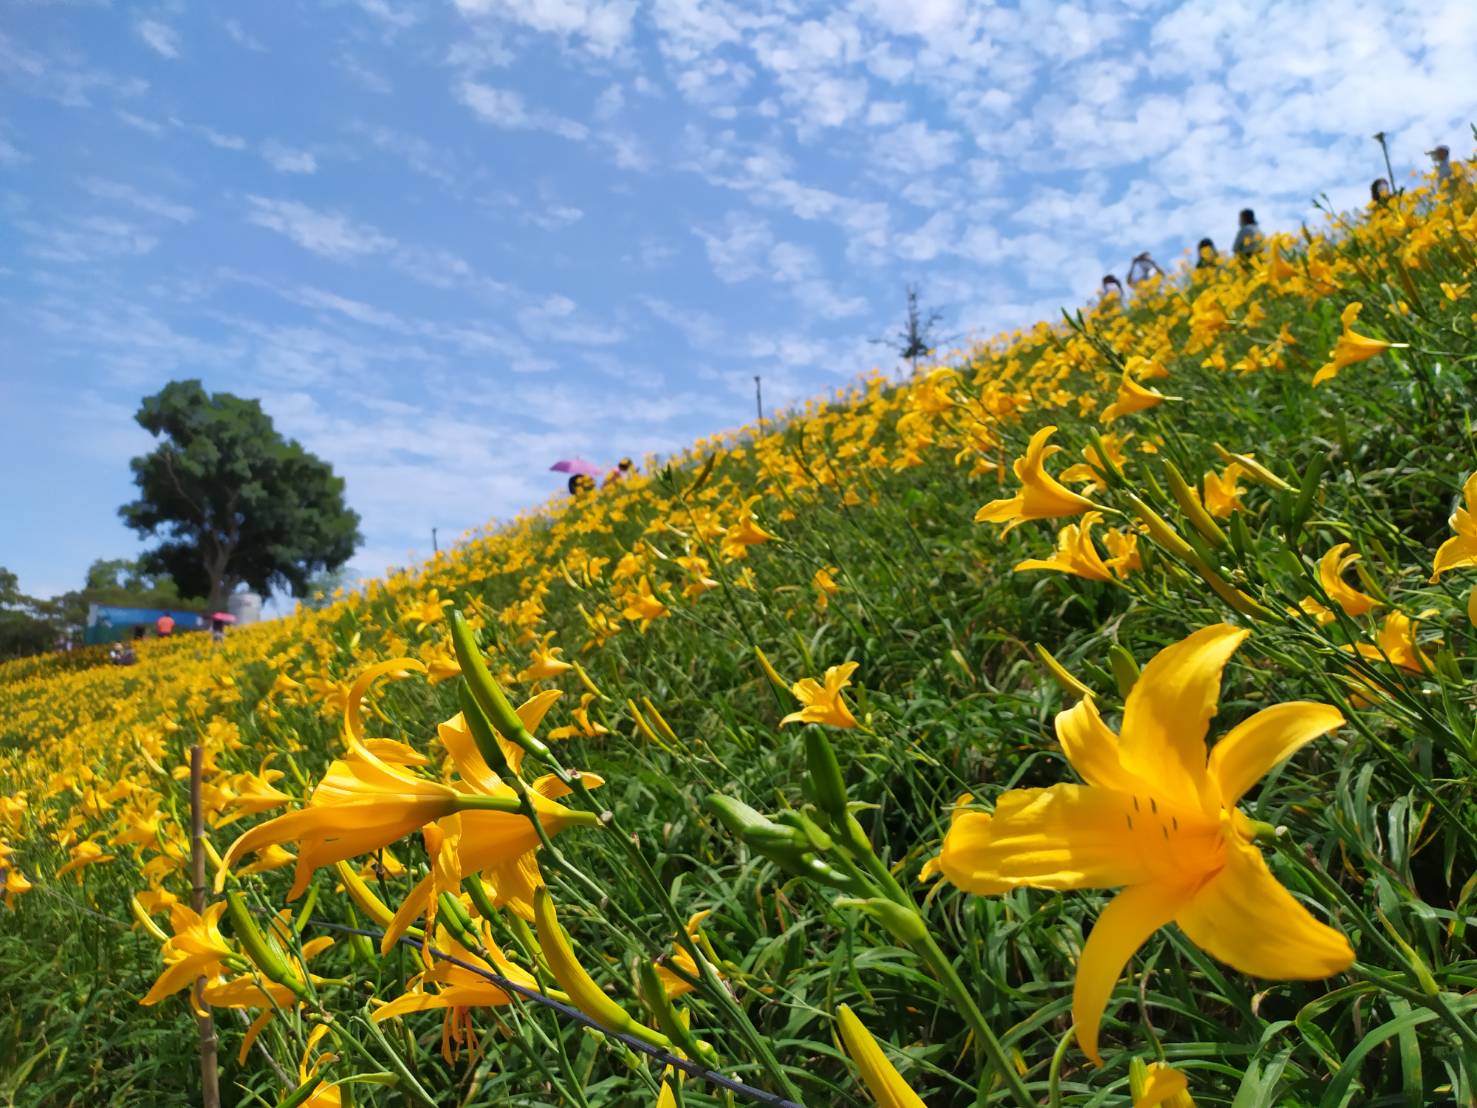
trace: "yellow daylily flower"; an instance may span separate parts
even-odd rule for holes
[[[1132,1108],[1196,1108],[1188,1092],[1188,1082],[1183,1074],[1164,1063],[1156,1061],[1145,1066],[1139,1059],[1134,1059],[1131,1066],[1130,1085],[1132,1096]]]
[[[1091,528],[1102,520],[1101,512],[1091,511],[1084,514],[1080,524],[1068,524],[1059,531],[1056,548],[1051,558],[1023,560],[1014,567],[1014,571],[1049,570],[1100,581],[1113,580],[1112,574],[1098,552],[1090,534]]]
[[[5,895],[5,906],[7,910],[14,908],[14,901],[16,897],[32,890],[34,886],[15,866],[6,866],[5,873],[4,889]]]
[[[880,1108],[925,1108],[925,1103],[905,1082],[869,1032],[850,1008],[843,1004],[837,1008],[837,1023],[845,1048]]]
[[[548,734],[549,740],[554,740],[578,737],[595,738],[609,733],[608,729],[600,723],[589,718],[589,709],[595,698],[592,693],[587,692],[582,694],[579,706],[571,710],[573,724],[553,729]]]
[[[1101,414],[1100,421],[1106,425],[1123,416],[1146,410],[1166,401],[1178,399],[1139,384],[1135,377],[1137,365],[1144,363],[1142,358],[1131,358],[1125,365],[1115,399]]]
[[[1242,491],[1239,486],[1239,480],[1244,470],[1239,463],[1231,462],[1220,475],[1208,470],[1204,475],[1202,501],[1207,512],[1215,518],[1227,518],[1236,510],[1240,508]]]
[[[1477,472],[1473,472],[1464,482],[1463,491],[1464,504],[1449,517],[1449,525],[1455,533],[1438,548],[1433,563],[1433,573],[1430,579],[1434,584],[1442,574],[1456,568],[1465,568],[1477,566]]]
[[[828,607],[830,597],[836,594],[841,590],[834,578],[834,574],[840,571],[835,566],[816,569],[812,579],[812,585],[817,591],[816,607],[820,610],[824,610]]]
[[[764,530],[757,521],[749,505],[757,501],[759,497],[752,497],[746,504],[740,520],[725,531],[720,549],[721,556],[727,560],[734,560],[746,557],[748,547],[772,541],[776,536]]]
[[[843,728],[854,728],[858,724],[845,702],[841,691],[850,684],[851,675],[860,664],[853,661],[827,668],[823,684],[812,678],[804,678],[791,685],[791,693],[804,705],[801,709],[784,717],[781,722],[781,726],[796,722],[823,724]]]
[[[473,850],[463,852],[463,872],[471,872],[512,861],[538,844],[537,834],[525,816],[505,809],[517,806],[516,792],[490,772],[480,757],[458,757],[455,748],[451,752],[463,779],[461,788],[418,775],[398,762],[384,759],[379,751],[402,744],[364,739],[359,704],[370,682],[382,673],[424,669],[414,659],[398,659],[371,667],[355,682],[345,713],[349,755],[333,762],[303,808],[262,823],[243,834],[229,848],[216,878],[217,892],[223,887],[231,864],[242,855],[295,840],[300,848],[290,900],[302,894],[316,869],[375,851],[453,814],[476,827]],[[571,822],[581,822],[587,816],[535,798],[535,806],[550,835]],[[420,762],[424,757],[409,751]]]
[[[1091,482],[1098,490],[1107,490],[1106,477],[1109,463],[1121,470],[1128,460],[1123,447],[1135,436],[1133,432],[1120,435],[1108,432],[1101,435],[1099,439],[1106,454],[1106,460],[1099,452],[1095,443],[1089,443],[1082,450],[1084,461],[1076,463],[1062,471],[1059,479],[1064,482]]]
[[[694,987],[660,961],[653,966],[669,998],[675,999],[692,991]],[[674,944],[671,954],[666,957],[665,962],[681,970],[689,977],[695,978],[699,976],[699,969],[691,955],[681,946]],[[685,929],[689,939],[696,941],[702,921],[711,915],[711,910],[704,910],[693,914],[687,922]]]
[[[1222,669],[1249,632],[1219,623],[1161,650],[1144,668],[1127,698],[1120,735],[1107,728],[1090,696],[1056,716],[1057,739],[1085,783],[1006,791],[997,801],[994,813],[960,813],[945,837],[939,866],[950,883],[971,892],[990,896],[1024,886],[1050,889],[1123,888],[1099,917],[1079,960],[1072,1002],[1077,1040],[1084,1053],[1099,1065],[1099,1027],[1113,987],[1131,956],[1154,931],[1172,921],[1206,952],[1248,975],[1277,979],[1320,979],[1348,968],[1355,954],[1343,935],[1314,918],[1273,876],[1251,841],[1249,822],[1236,805],[1261,776],[1307,743],[1341,726],[1344,717],[1332,706],[1297,701],[1266,708],[1238,724],[1206,753],[1205,736],[1219,698]]]
[[[1343,330],[1330,354],[1330,359],[1315,374],[1311,382],[1315,387],[1326,381],[1334,378],[1344,367],[1375,357],[1391,347],[1403,347],[1408,344],[1390,342],[1361,335],[1352,329],[1362,308],[1362,303],[1352,301],[1342,312],[1341,319]]]
[[[59,878],[70,872],[91,865],[111,861],[116,856],[105,852],[97,842],[90,840],[83,840],[75,845],[70,852],[70,860],[57,869],[55,876]]]
[[[476,1050],[478,1038],[472,1025],[471,1009],[483,1007],[501,1007],[513,1002],[515,997],[473,970],[438,958],[431,966],[413,980],[411,988],[394,1000],[379,1005],[370,1016],[377,1023],[413,1012],[444,1008],[441,1052],[447,1063],[453,1062],[461,1049]],[[540,991],[539,983],[530,973],[510,960],[484,930],[486,958],[469,950],[442,929],[436,932],[436,947],[461,961],[531,990]],[[435,992],[425,991],[428,984],[436,987]]]
[[[207,907],[202,915],[181,903],[170,905],[172,935],[164,943],[160,953],[166,968],[139,1004],[151,1006],[178,991],[190,987],[200,977],[214,977],[228,968],[247,969],[249,965],[226,940],[219,930],[219,922],[227,906],[223,900]]]
[[[1104,561],[1108,568],[1120,578],[1126,578],[1129,573],[1142,568],[1142,560],[1138,550],[1138,536],[1137,532],[1115,529],[1110,529],[1104,532],[1103,539],[1110,556]]]
[[[573,669],[573,664],[558,657],[562,652],[562,648],[549,645],[554,633],[550,631],[540,638],[538,646],[533,649],[530,664],[517,674],[517,681],[522,682],[535,682],[555,677]]]
[[[1410,673],[1425,674],[1433,672],[1433,661],[1421,649],[1415,640],[1416,621],[1398,611],[1392,611],[1386,617],[1377,636],[1377,644],[1359,643],[1344,647],[1371,661],[1386,662]],[[1422,612],[1419,618],[1426,618],[1435,613],[1434,609]]]
[[[1013,470],[1021,485],[1021,491],[1014,497],[994,500],[979,509],[974,518],[976,522],[1006,523],[1003,535],[1024,521],[1072,516],[1099,506],[1064,486],[1044,470],[1045,461],[1063,448],[1046,442],[1057,429],[1054,425],[1048,425],[1037,431],[1029,441],[1025,454],[1014,462]]]
[[[654,593],[648,576],[644,575],[640,578],[638,590],[626,593],[622,614],[627,621],[639,622],[643,633],[648,629],[652,621],[667,614],[668,607],[663,600]]]
[[[440,599],[439,590],[434,588],[402,617],[404,622],[413,622],[417,633],[423,632],[427,626],[442,622],[445,618],[444,609],[450,606],[452,602],[450,599]]]
[[[1377,606],[1379,602],[1346,582],[1343,576],[1352,565],[1360,560],[1359,553],[1345,553],[1351,549],[1350,543],[1339,543],[1330,549],[1320,561],[1318,571],[1320,584],[1328,595],[1351,617],[1361,616]]]

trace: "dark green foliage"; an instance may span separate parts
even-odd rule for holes
[[[329,465],[278,433],[258,402],[225,393],[208,394],[197,380],[173,382],[143,402],[135,419],[163,442],[152,452],[130,462],[141,496],[119,510],[124,522],[140,534],[164,540],[140,561],[149,572],[169,574],[184,595],[208,598],[211,608],[220,607],[236,587],[244,582],[265,596],[285,586],[295,596],[304,596],[315,573],[342,567],[359,544],[358,515],[344,505],[344,484]]]

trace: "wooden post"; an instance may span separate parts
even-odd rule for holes
[[[203,846],[203,824],[202,781],[203,751],[199,743],[191,746],[190,783],[192,896],[192,908],[197,913],[204,913],[206,895],[205,856]],[[192,993],[192,1006],[195,1012],[198,1029],[203,1108],[220,1108],[218,1077],[218,1044],[213,1017],[205,1005],[202,992],[206,979],[202,976],[196,980]]]

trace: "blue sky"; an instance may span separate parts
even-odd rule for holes
[[[444,538],[539,502],[560,486],[547,465],[570,453],[602,461],[667,449],[752,418],[754,374],[763,375],[766,404],[795,402],[891,361],[869,338],[896,330],[906,281],[946,313],[945,333],[985,337],[1080,302],[1141,248],[1168,263],[1203,234],[1228,245],[1237,208],[1254,205],[1265,228],[1297,226],[1321,191],[1339,208],[1359,203],[1382,166],[1371,133],[1386,130],[1401,176],[1439,139],[1465,155],[1476,110],[1477,5],[1469,0],[1044,4],[985,5],[959,0],[869,0],[849,5],[788,0],[363,0],[242,4],[10,2],[0,29],[0,560],[39,596],[78,586],[90,560],[138,550],[115,511],[133,493],[126,461],[151,443],[131,421],[139,399],[178,377],[259,399],[280,427],[343,473],[367,540],[352,565],[368,575],[428,554],[433,525]]]

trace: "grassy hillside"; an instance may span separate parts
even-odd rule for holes
[[[1063,321],[1001,338],[900,387],[874,378],[771,424],[695,444],[682,462],[543,509],[323,609],[231,634],[146,643],[135,668],[62,655],[0,666],[0,1058],[0,1097],[19,1103],[181,1103],[200,1095],[189,982],[210,977],[226,1104],[738,1104],[697,1075],[680,1084],[621,1042],[479,977],[488,967],[761,1090],[809,1105],[906,1104],[903,1081],[930,1105],[1176,1103],[1182,1077],[1199,1105],[1473,1104],[1477,1065],[1473,676],[1477,674],[1477,524],[1460,505],[1477,457],[1471,424],[1477,365],[1477,196],[1462,182],[1271,241],[1259,259],[1187,271]],[[189,911],[189,749],[201,746],[211,890],[204,927]],[[332,926],[427,936],[472,970]],[[882,1054],[862,1049],[843,1006],[875,1037]],[[668,999],[638,984],[657,961]],[[459,659],[449,613],[467,618]],[[536,794],[545,842],[526,817]]]

